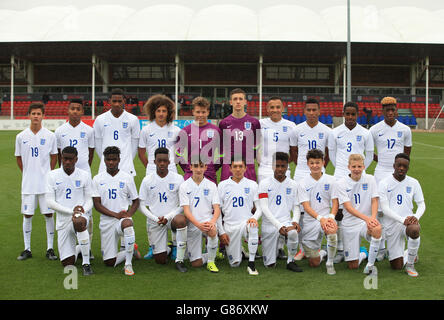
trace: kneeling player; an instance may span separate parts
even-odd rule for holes
[[[302,270],[294,261],[294,257],[296,253],[298,244],[298,234],[300,227],[298,223],[300,217],[300,213],[297,189],[297,183],[292,179],[286,176],[289,162],[289,154],[282,152],[276,152],[273,158],[273,163],[274,176],[266,178],[259,183],[259,191],[260,207],[264,215],[262,226],[262,243],[263,259],[265,267],[275,267],[276,259],[278,252],[278,239],[280,235],[287,237],[287,248],[288,252],[287,261],[287,269],[296,272],[302,272]],[[293,211],[293,220],[290,212]]]
[[[46,181],[46,192],[45,196],[48,207],[56,211],[56,229],[58,233],[58,248],[61,262],[63,266],[71,265],[75,264],[78,252],[81,252],[83,259],[82,266],[84,275],[91,275],[93,272],[90,266],[90,242],[87,227],[89,220],[89,216],[84,212],[89,212],[92,208],[93,204],[92,199],[92,187],[90,174],[82,169],[75,168],[78,153],[76,148],[67,146],[62,150],[61,155],[62,167],[49,172]],[[76,240],[80,244],[76,246]]]
[[[149,234],[150,245],[153,249],[155,262],[161,264],[166,264],[168,252],[167,253],[168,231],[169,226],[175,232],[177,232],[177,244],[176,267],[180,272],[186,272],[187,270],[183,262],[186,248],[187,234],[187,222],[185,216],[182,214],[183,210],[179,205],[179,187],[184,181],[183,177],[175,172],[169,170],[170,159],[168,148],[157,148],[154,154],[154,163],[156,166],[156,172],[148,175],[143,179],[140,189],[140,210],[147,218],[147,230]]]
[[[338,197],[336,193],[335,178],[322,172],[324,165],[324,155],[322,151],[318,149],[314,149],[307,151],[307,164],[311,173],[300,181],[298,188],[299,201],[304,206],[304,212],[309,214],[303,215],[302,242],[305,254],[309,260],[310,267],[318,267],[326,254],[327,258],[326,266],[328,274],[332,275],[336,274],[333,262],[336,253],[337,245],[337,225],[335,221],[335,216],[338,210]],[[327,236],[327,252],[320,250],[324,234]]]
[[[220,241],[227,246],[226,251],[229,261],[231,267],[238,267],[242,260],[242,242],[243,238],[247,239],[249,252],[249,261],[247,269],[250,275],[259,275],[255,267],[255,257],[258,246],[258,220],[261,215],[258,196],[258,186],[255,181],[245,178],[247,167],[245,159],[237,159],[233,154],[231,162],[230,169],[232,176],[219,184],[218,189],[223,215],[223,219],[219,218],[218,223],[218,227],[220,235]],[[256,212],[252,216],[252,211],[256,204]],[[224,224],[222,225],[222,219]]]
[[[342,221],[343,231],[345,262],[347,260],[349,269],[357,269],[362,261],[367,256],[366,252],[360,252],[360,239],[364,237],[370,244],[368,256],[368,262],[363,273],[376,275],[377,271],[374,265],[381,239],[382,228],[377,218],[378,200],[379,196],[374,177],[370,175],[363,173],[365,167],[364,162],[364,157],[359,154],[352,154],[349,158],[349,162],[348,167],[351,173],[348,177],[340,179],[337,183],[339,202],[344,208],[343,212],[344,216]]]
[[[425,211],[425,204],[421,186],[417,180],[407,175],[411,158],[405,153],[401,153],[395,156],[394,170],[394,174],[381,181],[379,185],[379,190],[381,205],[384,215],[384,220],[390,264],[393,269],[402,269],[403,265],[406,264],[405,269],[408,275],[416,278],[418,274],[414,267],[420,243],[420,229],[419,220]],[[415,214],[413,214],[413,199],[417,205],[417,209]],[[404,251],[406,238],[407,240],[407,250]]]
[[[135,241],[135,235],[132,218],[133,214],[137,211],[139,204],[138,193],[134,181],[133,176],[124,172],[119,170],[120,154],[119,147],[111,146],[105,149],[103,153],[106,170],[95,176],[93,180],[93,200],[95,209],[101,214],[99,227],[101,232],[101,247],[104,263],[108,266],[116,266],[125,260],[124,271],[126,275],[134,275],[132,264],[132,258],[134,253]],[[118,252],[117,243],[121,236],[124,238],[125,250]],[[133,202],[128,209],[129,201]]]
[[[217,272],[219,271],[214,262],[216,255],[218,243],[217,230],[216,223],[220,215],[220,203],[216,184],[203,176],[208,166],[202,162],[199,158],[193,156],[190,167],[192,174],[191,179],[186,180],[179,188],[179,194],[180,204],[183,208],[184,214],[188,221],[187,242],[187,246],[189,257],[192,267],[200,267],[207,262],[207,269],[211,272]],[[207,249],[208,253],[202,256],[202,234],[208,237]]]

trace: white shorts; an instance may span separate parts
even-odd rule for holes
[[[274,175],[274,172],[271,166],[259,166],[258,169],[257,182],[258,184],[263,180]],[[286,176],[290,178],[291,172],[289,168],[286,173]]]
[[[398,223],[394,223],[389,227],[385,229],[385,234],[387,242],[387,248],[389,257],[389,261],[399,258],[404,256],[405,244],[408,237],[406,234],[406,226],[402,224]]]
[[[57,230],[57,238],[59,257],[60,255],[60,261],[66,260],[65,259],[76,255],[76,250],[77,238],[76,233],[72,220],[66,227],[59,230]],[[89,218],[86,214],[82,216],[87,220],[87,228],[89,224]]]
[[[343,238],[344,252],[344,257],[345,261],[353,261],[359,259],[359,252],[361,240],[362,238],[370,242],[372,237],[368,234],[367,225],[363,220],[361,224],[351,227],[346,227],[342,225]]]
[[[152,245],[153,250],[153,254],[159,254],[167,251],[168,237],[168,231],[171,227],[171,223],[172,219],[170,219],[166,225],[160,225],[150,220],[147,223],[147,228],[149,243],[151,247]]]
[[[48,208],[47,204],[46,203],[45,194],[22,194],[21,197],[22,202],[21,209],[21,213],[27,215],[34,215],[34,213],[37,207],[37,201],[39,206],[41,214],[50,214],[54,213],[54,210]]]
[[[227,255],[230,265],[234,265],[242,261],[242,251],[243,239],[249,240],[248,239],[249,225],[247,225],[246,221],[236,226],[223,225],[225,230],[230,239],[230,242],[228,246],[226,246],[226,251]]]
[[[311,249],[316,250],[321,248],[322,240],[323,240],[324,232],[321,227],[320,223],[316,220],[315,221],[308,223],[304,223],[304,225],[302,229],[300,234],[302,239],[301,241],[303,245]]]
[[[187,231],[187,249],[188,255],[190,262],[192,262],[202,258],[202,240],[203,242],[202,236],[204,235],[208,236],[207,234],[198,229],[195,225],[190,222],[188,222]]]
[[[118,251],[118,247],[117,243],[119,242],[119,249],[120,247],[120,239],[123,235],[121,224],[125,219],[133,220],[130,218],[124,218],[119,220],[116,219],[113,223],[111,223],[104,228],[100,227],[101,242],[101,246],[102,256],[104,261],[109,259],[116,258]]]
[[[278,254],[278,241],[280,234],[278,229],[274,225],[270,224],[262,224],[261,231],[262,237],[261,235],[262,247],[262,253],[264,265],[267,266],[276,263],[276,258]],[[287,227],[292,225],[290,221],[287,222],[282,225]]]

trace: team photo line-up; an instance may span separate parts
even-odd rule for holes
[[[98,116],[92,127],[82,122],[83,100],[71,100],[68,109],[68,121],[53,132],[42,126],[44,103],[32,103],[29,107],[30,126],[16,136],[15,157],[22,173],[21,208],[23,223],[24,250],[16,259],[23,260],[31,258],[31,236],[33,215],[38,206],[46,221],[47,247],[46,257],[51,260],[60,259],[63,266],[74,265],[78,257],[82,258],[83,275],[92,275],[90,247],[93,236],[93,207],[100,215],[99,225],[102,257],[105,265],[114,267],[124,262],[124,274],[133,275],[132,259],[142,259],[135,240],[135,232],[132,217],[138,210],[145,215],[149,249],[143,259],[153,259],[160,264],[166,264],[169,255],[178,271],[187,272],[186,259],[193,268],[205,265],[210,272],[219,273],[215,260],[226,256],[231,267],[239,267],[243,259],[248,260],[247,271],[249,275],[259,275],[254,261],[261,257],[266,268],[275,267],[277,259],[286,259],[286,269],[295,272],[303,272],[297,261],[307,258],[310,267],[318,267],[324,259],[328,275],[336,274],[334,264],[345,261],[350,269],[357,269],[362,261],[368,259],[363,273],[377,275],[375,262],[387,258],[392,269],[404,269],[409,276],[418,277],[415,264],[420,243],[420,219],[426,209],[420,182],[408,175],[412,138],[411,129],[397,120],[396,98],[388,97],[381,99],[384,120],[367,129],[357,123],[359,108],[355,102],[347,102],[343,109],[344,124],[332,129],[319,122],[320,106],[316,99],[306,99],[304,110],[306,121],[298,125],[283,118],[284,105],[279,97],[271,97],[266,106],[269,117],[259,120],[245,113],[246,95],[242,89],[234,89],[230,94],[232,113],[216,126],[208,121],[210,103],[203,96],[192,100],[193,123],[181,129],[173,124],[175,105],[171,99],[161,94],[152,96],[143,106],[150,122],[141,130],[138,118],[124,109],[125,95],[121,89],[114,89],[110,95],[110,110]],[[138,190],[134,180],[136,173],[133,161],[137,154],[147,171]],[[98,174],[93,177],[91,167],[95,151],[100,159]],[[377,164],[373,176],[364,172],[374,160]],[[334,176],[326,174],[325,169],[330,161],[334,167]],[[57,230],[58,258],[54,250],[54,229]],[[294,176],[290,176],[290,162],[296,165]],[[360,244],[363,238],[370,243],[368,250]],[[177,173],[177,164],[184,171],[183,176]],[[413,213],[413,201],[418,207]],[[220,178],[217,182],[217,173],[220,168]],[[262,257],[257,253],[260,244]]]

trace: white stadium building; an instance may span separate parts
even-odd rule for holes
[[[230,90],[239,86],[248,93],[247,112],[259,117],[267,116],[263,106],[269,95],[280,95],[285,102],[287,117],[297,123],[301,119],[303,102],[308,96],[320,99],[323,122],[334,125],[341,119],[341,111],[345,98],[347,43],[347,0],[294,1],[290,0],[224,0],[129,0],[125,2],[114,0],[1,0],[0,5],[0,67],[1,119],[19,119],[25,117],[29,103],[48,95],[46,118],[65,118],[67,100],[80,96],[90,107],[95,100],[96,108],[87,112],[92,119],[106,109],[108,93],[115,87],[123,88],[128,95],[127,108],[143,118],[140,108],[150,95],[161,92],[171,95],[179,103],[178,116],[182,120],[190,116],[189,101],[198,94],[207,97],[216,109],[228,100]],[[387,95],[396,97],[402,121],[414,127],[429,128],[438,116],[444,101],[444,2],[440,0],[372,0],[353,0],[350,8],[351,42],[351,96],[360,106],[372,109],[375,122],[381,118],[380,99]],[[444,127],[443,121],[437,121],[436,127]]]

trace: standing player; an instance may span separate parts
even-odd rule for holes
[[[278,250],[278,241],[279,235],[287,237],[287,248],[288,252],[287,265],[287,269],[296,272],[302,272],[302,270],[294,261],[298,243],[298,234],[300,227],[297,222],[300,217],[300,212],[298,198],[297,183],[286,175],[288,170],[289,158],[288,154],[283,152],[277,152],[273,157],[273,164],[274,176],[262,180],[259,184],[259,196],[260,206],[264,216],[262,223],[262,243],[263,259],[265,267],[275,267]],[[293,211],[293,219],[291,216],[291,211]]]
[[[184,215],[182,214],[183,210],[179,203],[179,188],[184,180],[182,176],[173,171],[169,171],[170,157],[168,148],[157,148],[154,154],[154,162],[156,166],[156,172],[151,173],[144,178],[140,187],[140,210],[147,218],[147,230],[156,263],[162,264],[166,264],[168,251],[167,253],[168,227],[177,233],[178,241],[177,239],[178,246],[176,260],[176,268],[181,272],[187,272],[183,262],[186,248],[187,234],[187,222]]]
[[[56,212],[56,229],[58,233],[58,250],[60,255],[60,259],[63,266],[74,265],[76,260],[78,251],[82,253],[82,266],[84,275],[89,275],[93,274],[90,264],[90,240],[87,228],[89,217],[85,212],[90,212],[93,206],[92,195],[92,183],[90,173],[76,167],[78,156],[78,152],[76,148],[71,146],[67,146],[62,150],[61,155],[62,167],[49,172],[46,178],[46,199],[48,206]],[[80,244],[76,247],[76,240]]]
[[[382,228],[377,218],[378,200],[379,196],[375,180],[373,176],[364,173],[364,157],[359,154],[352,154],[349,158],[349,169],[351,173],[349,177],[343,178],[338,181],[337,185],[339,200],[339,204],[343,205],[343,212],[344,216],[342,221],[345,261],[347,261],[349,269],[357,269],[362,261],[368,255],[364,252],[359,252],[360,242],[361,238],[366,239],[370,244],[368,256],[368,262],[364,270],[366,274],[372,273],[374,275],[378,272],[374,266],[381,239]]]
[[[273,177],[274,174],[272,166],[273,162],[273,156],[278,152],[294,154],[296,146],[295,133],[296,125],[290,121],[282,118],[282,113],[284,109],[282,101],[280,97],[274,96],[269,99],[266,107],[270,118],[260,119],[261,131],[261,140],[259,157],[260,164],[258,170],[258,181],[259,183],[269,177]],[[287,176],[290,176],[290,171],[288,167]]]
[[[247,270],[250,275],[259,275],[255,267],[255,258],[258,246],[258,221],[261,216],[258,195],[258,186],[256,182],[245,177],[247,166],[245,158],[238,159],[234,154],[231,160],[230,169],[232,173],[231,177],[221,182],[218,187],[218,191],[223,215],[223,219],[218,219],[218,224],[219,236],[221,243],[225,244],[230,266],[234,267],[238,267],[242,260],[242,242],[243,238],[247,239],[249,252],[249,261]],[[254,215],[252,211],[256,208]]]
[[[292,158],[296,161],[296,169],[293,177],[296,182],[310,174],[310,170],[308,167],[306,159],[307,152],[312,149],[319,149],[324,153],[325,167],[328,165],[329,160],[328,139],[331,133],[331,129],[319,121],[320,111],[320,103],[315,99],[310,98],[306,100],[304,107],[304,114],[306,117],[306,121],[296,126],[295,135],[295,142],[296,146],[293,150]],[[304,254],[303,250],[299,250],[295,260],[300,260],[304,258]],[[301,235],[298,240],[302,241]],[[324,168],[322,172],[326,172]]]
[[[393,165],[395,156],[400,153],[405,153],[410,156],[412,144],[412,136],[410,128],[400,122],[396,118],[397,116],[396,99],[392,97],[384,97],[381,102],[384,120],[371,127],[370,132],[372,135],[377,152],[374,156],[374,160],[377,164],[374,172],[374,176],[378,184],[383,179],[393,174]],[[383,260],[385,256],[385,242],[383,238],[378,256],[378,261]],[[380,218],[383,224],[384,218],[380,212],[381,218]]]
[[[79,99],[72,99],[68,107],[68,122],[62,125],[55,130],[55,134],[57,142],[59,165],[60,167],[62,164],[62,160],[61,151],[68,146],[75,147],[78,152],[78,160],[75,167],[87,171],[91,177],[91,168],[90,170],[94,155],[94,130],[88,125],[80,120],[84,113],[83,101]],[[93,220],[92,211],[87,211],[88,219],[88,228],[90,243],[91,246],[93,235]],[[94,258],[91,254],[90,259]]]
[[[242,157],[246,159],[247,169],[245,177],[256,182],[256,176],[254,159],[256,158],[256,149],[257,133],[260,133],[260,122],[255,118],[245,113],[245,106],[247,102],[246,97],[246,93],[240,88],[230,91],[230,103],[233,108],[232,114],[225,118],[219,123],[219,127],[223,135],[223,163],[222,165],[220,181],[228,179],[231,175],[229,162],[234,154],[242,154]]]
[[[45,178],[47,173],[55,168],[57,161],[57,147],[55,135],[50,131],[42,126],[42,122],[44,115],[44,105],[41,103],[33,103],[29,106],[28,113],[30,121],[30,127],[19,133],[16,137],[15,153],[17,164],[22,174],[21,197],[21,211],[24,217],[23,222],[24,250],[17,259],[24,260],[32,257],[31,246],[32,219],[38,202],[41,214],[45,215],[47,239],[47,248],[46,257],[51,260],[58,259],[53,250],[54,230],[54,226],[53,211],[47,205],[45,198]]]
[[[274,175],[272,165],[273,161],[272,157],[277,152],[281,152],[293,154],[295,153],[296,143],[295,135],[296,125],[292,122],[282,118],[282,114],[284,107],[281,98],[273,95],[269,100],[266,107],[270,118],[261,119],[260,121],[261,129],[259,157],[258,180],[259,184],[263,180]],[[278,244],[278,259],[286,259],[284,251],[285,237],[280,234]],[[290,170],[289,166],[286,175],[290,178]],[[291,158],[290,162],[295,160],[295,158]]]
[[[99,172],[105,172],[106,168],[103,156],[103,151],[109,146],[117,146],[121,151],[121,160],[119,169],[134,176],[136,175],[133,160],[137,153],[140,128],[138,117],[124,110],[125,97],[122,89],[113,89],[111,93],[110,100],[111,109],[108,111],[98,116],[94,123],[95,145],[97,153],[101,159]]]
[[[132,264],[132,259],[135,248],[135,234],[133,224],[132,217],[139,207],[139,201],[136,187],[133,176],[119,169],[120,155],[120,151],[118,147],[110,146],[105,149],[103,153],[103,157],[106,167],[106,171],[100,173],[93,178],[93,200],[95,209],[101,214],[99,227],[101,232],[101,247],[104,263],[108,266],[116,266],[125,260],[124,271],[126,275],[134,275]],[[122,235],[124,239],[125,251],[118,252],[117,247],[117,242]],[[128,209],[129,201],[131,204]]]
[[[350,154],[358,154],[365,155],[365,160],[364,164],[366,169],[369,167],[373,160],[374,144],[372,136],[369,131],[357,123],[357,119],[359,111],[359,106],[353,102],[347,102],[344,106],[343,111],[344,123],[331,131],[331,135],[328,140],[328,147],[330,159],[335,169],[334,176],[337,180],[348,176],[349,172],[347,165]],[[343,250],[342,230],[341,226],[343,215],[342,208],[339,208],[336,218],[338,227],[338,252],[334,263],[339,263],[344,259]]]
[[[220,215],[220,203],[216,184],[205,177],[204,174],[208,167],[197,156],[193,156],[190,167],[192,172],[191,179],[186,180],[179,188],[179,194],[180,204],[183,208],[184,214],[188,221],[187,236],[187,246],[189,257],[192,267],[200,267],[207,262],[207,269],[211,272],[215,273],[220,272],[214,262],[217,252],[218,240],[216,223]],[[203,234],[208,235],[207,254],[202,255],[202,238]]]
[[[140,159],[142,163],[146,168],[146,176],[156,172],[156,166],[154,162],[154,153],[157,148],[168,148],[170,156],[170,163],[168,171],[177,173],[175,158],[175,151],[174,146],[181,128],[174,125],[173,120],[175,107],[173,101],[165,95],[157,94],[148,99],[144,107],[145,111],[151,122],[141,130],[140,135],[138,153]],[[153,249],[150,245],[148,253],[143,257],[150,260],[153,256]],[[177,250],[174,237],[175,233],[173,233],[173,251]],[[147,234],[150,234],[147,228]],[[175,255],[174,251],[171,256]]]
[[[417,180],[407,175],[410,162],[409,155],[402,153],[395,156],[394,169],[394,174],[380,181],[379,188],[381,207],[385,217],[384,222],[390,263],[392,268],[399,270],[405,265],[405,269],[408,275],[416,278],[418,274],[414,267],[414,262],[416,262],[418,250],[420,245],[420,229],[419,220],[425,211],[425,204],[421,186]],[[415,215],[413,212],[413,199],[417,205],[417,209]],[[404,251],[406,238],[407,240],[407,250]]]
[[[170,158],[170,164],[167,171],[178,173],[174,159],[175,152],[174,148],[180,129],[173,122],[174,112],[175,108],[174,103],[171,99],[164,95],[157,94],[151,97],[146,103],[144,107],[149,119],[151,122],[141,130],[140,135],[138,153],[140,159],[142,163],[146,168],[146,175],[156,172],[156,165],[154,162],[154,153],[157,148],[166,148],[169,150]]]
[[[324,156],[322,151],[317,149],[308,150],[307,157],[307,164],[310,169],[311,173],[300,181],[298,185],[298,189],[299,201],[302,205],[306,214],[303,215],[302,242],[301,240],[305,255],[309,260],[310,267],[318,267],[326,254],[327,258],[326,266],[328,274],[332,275],[336,274],[333,262],[336,253],[337,243],[337,225],[335,221],[335,216],[339,206],[336,191],[335,178],[322,172],[324,165]],[[327,241],[327,252],[320,250],[324,234],[326,235]]]
[[[179,163],[185,174],[184,177],[185,180],[192,176],[191,164],[191,159],[195,157],[201,158],[204,163],[207,164],[207,168],[204,172],[205,177],[211,181],[217,184],[216,173],[220,166],[220,156],[216,152],[221,153],[221,139],[222,137],[220,129],[216,126],[208,122],[208,118],[210,107],[208,100],[202,97],[196,97],[192,102],[192,110],[194,118],[194,122],[182,129],[179,134],[179,138],[177,143],[176,148],[181,156]],[[187,158],[183,158],[186,153]]]
[[[312,149],[319,149],[324,153],[325,167],[328,165],[329,159],[328,140],[331,132],[330,128],[319,121],[320,111],[320,106],[318,100],[310,98],[306,100],[304,108],[304,113],[306,117],[306,121],[296,126],[295,137],[296,147],[292,150],[294,150],[293,158],[298,160],[296,162],[296,167],[294,175],[294,180],[298,181],[300,179],[304,178],[310,174],[310,170],[308,167],[306,159],[307,152]]]

